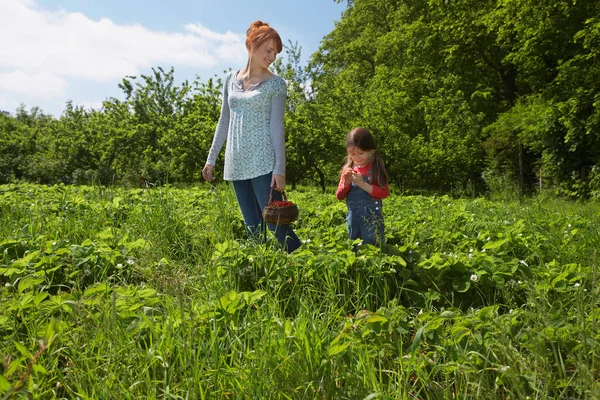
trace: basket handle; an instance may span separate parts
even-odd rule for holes
[[[270,190],[270,192],[268,204],[272,204],[272,199],[274,187],[273,185]],[[283,201],[287,201],[287,197],[285,193],[285,191],[281,191]]]

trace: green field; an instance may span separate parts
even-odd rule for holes
[[[27,185],[0,185],[0,398],[130,399],[425,399],[474,398],[505,399],[600,398],[600,355],[598,250],[600,246],[600,213],[598,205],[537,198],[518,203],[502,203],[482,199],[392,195],[384,203],[387,245],[383,250],[362,246],[355,255],[346,233],[345,204],[336,200],[333,191],[324,194],[308,187],[287,193],[302,211],[295,227],[305,245],[291,256],[278,249],[273,240],[261,244],[246,239],[240,214],[230,185],[141,189]]]

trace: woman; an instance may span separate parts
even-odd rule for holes
[[[221,113],[206,164],[202,172],[206,180],[213,180],[213,169],[222,146],[226,142],[224,173],[224,179],[232,182],[236,197],[242,212],[247,232],[250,237],[260,236],[264,223],[261,210],[268,204],[271,191],[273,195],[272,200],[281,200],[281,193],[285,188],[285,150],[284,119],[287,91],[285,80],[271,73],[268,68],[282,49],[282,43],[279,34],[265,22],[255,21],[246,32],[246,47],[248,51],[248,61],[243,69],[227,74],[224,85]],[[290,253],[300,246],[300,241],[289,225],[276,226],[268,224],[269,229],[273,231],[280,244]]]

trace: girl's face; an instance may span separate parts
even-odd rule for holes
[[[361,167],[365,165],[370,161],[372,157],[373,151],[366,151],[354,146],[347,148],[348,157],[354,162],[354,164]]]
[[[256,63],[257,63],[264,68],[268,69],[271,63],[275,61],[277,55],[274,40],[268,40],[256,48],[252,49],[251,54]]]

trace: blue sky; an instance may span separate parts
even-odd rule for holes
[[[203,81],[215,75],[221,76],[225,69],[243,67],[247,55],[244,44],[246,28],[256,19],[270,23],[280,34],[284,42],[297,42],[301,46],[304,61],[318,49],[323,36],[332,31],[345,8],[345,2],[338,4],[333,0],[163,0],[0,0],[0,35],[3,39],[0,48],[0,109],[13,113],[22,102],[28,109],[37,105],[45,112],[59,117],[67,100],[71,100],[77,105],[98,108],[106,97],[123,97],[117,84],[127,75],[149,74],[152,67],[174,68],[177,81],[193,80],[197,74]]]

